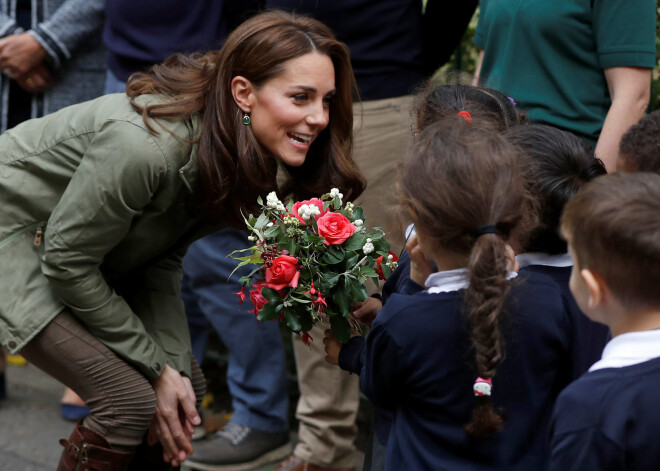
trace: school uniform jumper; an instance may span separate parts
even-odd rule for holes
[[[393,411],[394,419],[387,444],[386,470],[481,470],[504,469],[523,470],[544,469],[549,453],[546,440],[546,432],[555,398],[565,385],[565,372],[570,346],[567,335],[569,320],[563,305],[558,287],[548,279],[531,273],[522,275],[514,282],[502,323],[505,354],[493,382],[493,401],[496,408],[505,410],[506,421],[502,430],[488,438],[476,440],[467,436],[463,428],[471,419],[474,403],[472,387],[476,376],[472,368],[474,355],[466,322],[463,313],[463,291],[447,286],[442,277],[465,278],[465,269],[431,274],[431,290],[454,289],[446,292],[392,295],[374,323],[366,342],[365,362],[360,372],[360,383],[363,393],[378,407]]]
[[[610,336],[609,328],[602,324],[592,321],[584,315],[578,306],[569,288],[569,282],[573,264],[568,253],[557,256],[538,253],[532,254],[521,254],[517,258],[521,266],[521,271],[529,271],[550,277],[555,281],[561,290],[563,299],[572,324],[572,353],[571,357],[572,369],[572,379],[577,379],[583,374],[595,363],[600,359],[604,348]],[[567,263],[557,262],[562,256]]]
[[[660,330],[620,334],[608,343],[603,354],[603,359],[594,365],[590,371],[574,382],[562,392],[556,404],[551,423],[551,452],[550,471],[576,470],[605,471],[623,470],[636,471],[659,469],[660,449],[657,445],[657,432],[660,416]]]

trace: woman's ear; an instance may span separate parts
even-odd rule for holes
[[[254,89],[250,81],[244,77],[240,76],[235,76],[231,82],[231,89],[233,97],[238,107],[245,113],[250,113],[251,111],[254,99]]]

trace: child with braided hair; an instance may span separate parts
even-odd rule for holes
[[[404,164],[401,177],[401,205],[416,225],[418,244],[409,244],[411,280],[428,289],[411,295],[392,294],[374,322],[365,343],[360,379],[361,390],[377,407],[392,410],[394,417],[387,445],[385,470],[502,469],[544,469],[548,456],[546,436],[550,413],[557,394],[565,384],[567,359],[570,351],[568,321],[558,286],[548,278],[531,272],[519,276],[509,271],[508,238],[525,227],[528,198],[517,164],[516,150],[497,133],[471,125],[457,117],[427,126],[416,138]],[[336,358],[341,346],[326,336],[327,356]],[[438,270],[427,277],[431,260]]]

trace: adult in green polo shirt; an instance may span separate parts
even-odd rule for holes
[[[651,69],[655,66],[655,2],[651,0],[482,0],[480,16],[474,42],[482,50],[477,75],[480,83],[499,90],[514,98],[521,108],[528,112],[530,121],[554,126],[574,133],[596,146],[596,152],[610,171],[614,169],[621,135],[644,114],[650,98]]]

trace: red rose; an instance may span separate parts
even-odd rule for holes
[[[357,228],[343,215],[339,213],[328,212],[321,217],[317,219],[318,235],[324,237],[324,245],[336,245],[341,244],[351,237]]]
[[[309,224],[311,221],[311,219],[306,221],[299,215],[299,208],[303,205],[311,206],[315,206],[319,209],[320,213],[319,215],[315,215],[314,218],[316,220],[325,214],[323,201],[317,198],[313,198],[313,199],[297,202],[292,206],[291,214],[297,218],[302,224]]]
[[[298,284],[300,273],[297,268],[298,266],[298,262],[297,258],[287,255],[281,255],[272,261],[272,265],[266,269],[266,286],[271,289],[280,290],[288,286],[295,288]]]
[[[258,315],[259,312],[263,306],[269,302],[261,293],[261,288],[257,289],[249,290],[249,294],[250,300],[254,306],[254,310],[248,312],[254,312]]]
[[[376,263],[376,272],[379,276],[379,279],[384,280],[386,279],[382,270],[383,256],[381,256],[375,259]],[[398,256],[392,252],[388,250],[388,254],[393,256],[392,260],[393,262],[397,262],[398,260]]]

